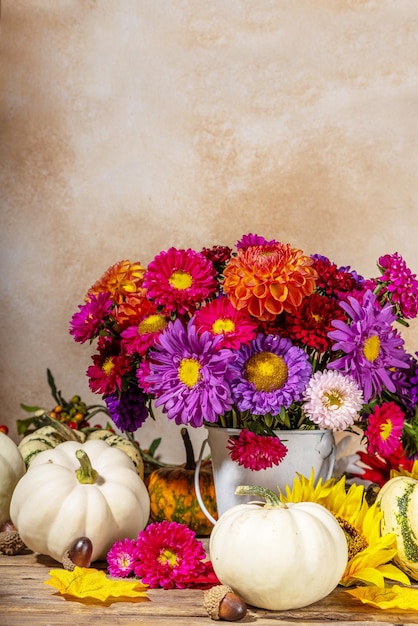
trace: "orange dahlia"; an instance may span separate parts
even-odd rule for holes
[[[284,311],[293,312],[301,303],[303,298],[311,294],[315,288],[317,275],[312,258],[303,254],[301,250],[292,247],[288,244],[276,243],[270,243],[263,245],[252,246],[245,249],[239,249],[237,255],[229,260],[224,271],[224,281],[223,288],[234,306],[238,309],[246,308],[251,315],[261,321],[273,321],[276,316]]]
[[[115,304],[120,304],[125,301],[126,297],[130,294],[137,293],[141,287],[145,268],[138,262],[132,263],[128,260],[124,260],[116,263],[107,269],[100,279],[93,284],[89,291],[87,296],[92,293],[108,292]]]

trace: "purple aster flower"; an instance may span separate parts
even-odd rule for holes
[[[148,415],[148,410],[145,404],[145,397],[140,388],[131,387],[127,391],[123,391],[119,394],[115,392],[105,397],[104,399],[112,420],[119,429],[123,431],[134,432],[144,423]]]
[[[159,343],[150,350],[149,359],[149,374],[146,378],[147,389],[156,396],[155,406],[161,406],[169,419],[174,419],[177,424],[189,424],[195,427],[202,427],[203,421],[216,422],[219,416],[231,409],[233,403],[229,383],[229,365],[236,357],[232,350],[219,348],[218,344],[222,340],[222,336],[213,336],[207,331],[199,335],[192,319],[186,326],[178,319],[169,323],[168,327],[159,337]]]
[[[295,401],[300,400],[312,373],[312,368],[307,355],[303,350],[293,345],[289,339],[273,335],[266,336],[259,334],[249,345],[245,345],[240,348],[237,359],[230,367],[234,376],[231,385],[234,400],[241,411],[248,411],[255,415],[264,415],[268,413],[274,416],[279,414],[282,407],[287,408]]]
[[[415,274],[412,273],[401,256],[397,252],[391,255],[388,254],[380,257],[378,263],[382,272],[381,282],[387,283],[387,290],[391,295],[390,300],[398,306],[401,313],[405,318],[414,319],[418,313],[418,281]]]
[[[90,294],[90,300],[83,305],[78,306],[79,311],[74,314],[70,322],[70,333],[78,343],[83,343],[97,336],[105,319],[110,313],[112,305],[112,300],[107,292],[101,292],[97,294]]]
[[[254,234],[250,233],[246,235],[243,235],[241,239],[236,244],[237,249],[246,249],[253,246],[260,246],[276,244],[277,243],[275,240],[267,241],[264,237]]]
[[[393,379],[394,373],[399,368],[409,368],[408,355],[404,349],[404,342],[401,336],[391,325],[397,319],[390,304],[381,309],[377,305],[377,297],[372,291],[366,291],[361,305],[354,297],[349,297],[347,302],[340,302],[341,306],[352,320],[347,323],[337,319],[330,323],[337,329],[327,335],[336,342],[332,347],[332,351],[343,351],[343,355],[328,364],[328,368],[340,371],[354,378],[363,391],[364,399],[366,403],[378,396],[384,388],[393,393],[396,389]]]

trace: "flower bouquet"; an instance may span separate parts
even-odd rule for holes
[[[239,437],[229,440],[231,458],[249,469],[267,468],[280,463],[287,451],[276,431],[311,429],[348,430],[359,428],[365,439],[367,451],[361,454],[363,478],[382,483],[392,468],[409,467],[418,451],[418,390],[417,355],[408,354],[399,329],[418,314],[418,281],[398,252],[379,257],[377,276],[365,279],[349,267],[340,267],[320,254],[308,255],[294,246],[248,233],[238,241],[234,250],[223,245],[199,250],[170,248],[157,254],[147,267],[124,259],[111,267],[91,286],[70,323],[70,333],[78,343],[96,342],[97,350],[87,371],[91,391],[102,395],[114,424],[123,431],[133,434],[153,412],[153,404],[177,424],[201,428],[204,424],[242,429]]]

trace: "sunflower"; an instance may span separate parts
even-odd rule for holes
[[[396,538],[392,533],[382,537],[380,531],[380,526],[382,514],[375,504],[370,506],[364,498],[364,486],[353,484],[347,490],[344,477],[337,482],[333,478],[324,482],[320,479],[315,487],[313,472],[309,479],[299,475],[294,481],[292,489],[287,485],[285,493],[280,492],[282,502],[294,502],[311,501],[320,504],[329,510],[337,519],[346,536],[348,545],[348,562],[340,583],[343,587],[358,584],[368,584],[385,587],[385,578],[405,584],[410,584],[408,577],[398,568],[390,562],[396,554]]]

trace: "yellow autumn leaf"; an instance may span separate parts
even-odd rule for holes
[[[387,588],[370,586],[362,587],[358,587],[345,591],[358,599],[363,603],[368,604],[381,609],[405,609],[418,611],[418,588],[402,587],[396,585]]]
[[[120,580],[112,580],[106,577],[105,572],[92,568],[85,568],[77,567],[72,571],[61,569],[50,570],[48,574],[52,577],[44,583],[57,589],[61,594],[73,596],[79,598],[93,598],[104,602],[110,598],[118,598],[122,596],[128,598],[137,598],[141,597],[146,598],[146,590],[148,586],[141,583],[137,580],[132,581]]]

